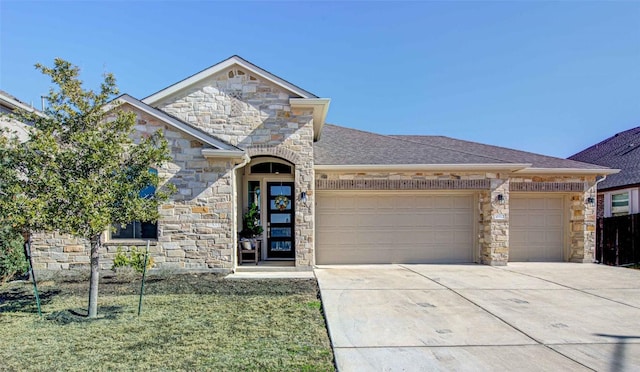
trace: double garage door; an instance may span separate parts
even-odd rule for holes
[[[474,261],[474,223],[476,219],[475,203],[473,194],[439,194],[398,192],[394,193],[370,192],[327,192],[319,191],[317,195],[316,214],[316,263],[322,264],[435,263],[465,263]],[[565,196],[554,194],[525,194],[511,193],[510,198],[509,261],[564,261],[565,222]]]
[[[470,194],[458,194],[452,195],[398,192],[394,193],[359,192],[318,192],[316,208],[316,263],[322,264],[397,263],[460,263],[473,262],[474,232],[474,196]]]

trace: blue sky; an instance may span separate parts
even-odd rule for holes
[[[1,0],[0,5],[0,88],[39,108],[40,98],[52,84],[32,67],[37,61],[51,66],[54,57],[62,57],[81,67],[86,87],[97,88],[104,70],[115,73],[121,90],[140,99],[235,54],[319,96],[332,98],[328,121],[339,125],[386,134],[429,134],[446,136],[565,157],[620,131],[640,125],[640,2],[447,2],[198,2],[50,1],[40,2]]]

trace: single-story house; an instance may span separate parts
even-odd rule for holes
[[[568,158],[569,159],[620,169],[620,173],[610,175],[598,184],[598,192],[597,201],[598,205],[597,218],[610,217],[640,213],[640,126],[618,133]]]
[[[160,175],[179,189],[161,209],[158,224],[136,222],[104,234],[103,268],[108,268],[117,246],[145,245],[149,239],[157,269],[234,271],[239,265],[238,250],[243,215],[254,202],[259,209],[259,221],[263,228],[259,260],[286,263],[304,271],[318,264],[411,263],[478,263],[503,266],[512,261],[552,261],[593,262],[596,217],[595,188],[597,179],[614,171],[606,167],[439,136],[383,135],[325,123],[331,100],[321,98],[235,55],[140,100],[125,94],[112,103],[137,114],[136,136],[163,129],[171,146],[173,160],[157,170]],[[58,234],[42,234],[34,243],[36,265],[39,270],[59,270],[88,265],[87,244]]]

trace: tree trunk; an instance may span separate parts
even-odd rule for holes
[[[90,266],[91,270],[90,279],[89,301],[88,310],[88,317],[93,318],[97,317],[98,297],[99,273],[99,250],[101,243],[100,235],[90,237],[90,243],[91,247],[90,252]]]

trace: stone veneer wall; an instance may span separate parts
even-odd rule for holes
[[[313,187],[314,183],[313,158],[313,130],[312,109],[292,109],[289,103],[290,93],[241,69],[232,67],[186,90],[178,96],[170,97],[156,105],[164,111],[187,122],[216,137],[246,150],[250,156],[275,156],[291,162],[295,170],[295,196],[306,190],[308,199],[307,204],[297,203],[295,231],[296,266],[310,268],[314,263],[314,215],[313,210],[314,202]],[[229,185],[237,190],[242,198],[240,179]]]
[[[233,222],[233,212],[231,174],[230,169],[234,166],[229,161],[207,160],[201,155],[202,143],[164,124],[148,114],[135,111],[137,116],[135,140],[161,129],[170,145],[173,161],[158,169],[159,177],[172,183],[177,187],[177,191],[160,209],[160,218],[158,222],[158,240],[151,242],[150,251],[157,269],[232,269],[235,255],[234,242],[231,229]],[[33,241],[34,266],[40,270],[78,269],[89,264],[89,243],[83,240],[55,233],[35,234]],[[139,240],[115,239],[110,241],[108,232],[104,237],[105,242],[100,252],[101,258],[100,265],[101,269],[110,269],[118,247],[128,250],[129,246],[145,246],[147,241]],[[126,105],[124,109],[134,110]]]

